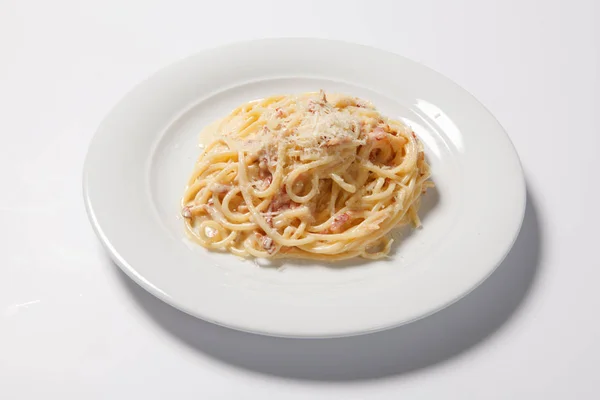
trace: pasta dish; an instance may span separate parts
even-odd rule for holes
[[[239,256],[267,258],[292,257],[335,261],[354,257],[379,258],[388,255],[393,240],[389,233],[398,226],[410,223],[416,227],[420,225],[418,213],[421,196],[432,185],[429,167],[425,160],[423,146],[412,130],[401,122],[384,117],[368,102],[358,98],[320,91],[295,95],[280,95],[249,102],[238,107],[229,115],[216,123],[214,137],[204,148],[196,164],[182,199],[182,214],[187,232],[192,239],[208,249],[228,251]]]

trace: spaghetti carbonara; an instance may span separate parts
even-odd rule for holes
[[[383,117],[369,102],[353,97],[322,92],[275,96],[243,104],[218,123],[214,139],[206,145],[196,164],[182,200],[182,214],[189,237],[208,249],[229,251],[235,255],[266,258],[285,257],[337,260],[355,257],[378,258],[386,256],[393,241],[389,236],[391,230],[403,224],[421,225],[417,214],[421,195],[431,185],[429,167],[424,158],[423,147],[412,130],[400,122]]]

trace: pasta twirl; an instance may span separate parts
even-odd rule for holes
[[[281,257],[337,260],[355,257],[380,258],[388,254],[393,240],[388,236],[391,230],[403,224],[421,225],[417,213],[421,196],[432,184],[422,145],[412,130],[400,122],[384,117],[369,103],[359,98],[321,92],[269,97],[242,105],[218,123],[214,140],[207,144],[196,164],[182,200],[182,213],[187,231],[191,238],[208,249],[229,251],[235,255],[271,258]]]

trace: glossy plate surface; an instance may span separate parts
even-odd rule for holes
[[[91,143],[84,169],[84,197],[91,224],[116,263],[137,283],[161,299],[189,314],[232,328],[270,335],[294,337],[327,337],[360,334],[396,326],[433,313],[465,295],[490,275],[508,252],[519,231],[525,207],[525,185],[519,159],[508,137],[494,117],[471,95],[442,75],[400,56],[372,48],[341,42],[313,39],[272,39],[240,43],[205,51],[163,69],[131,91],[107,116]],[[280,93],[312,91],[321,89],[367,98],[384,114],[409,123],[425,144],[436,188],[425,195],[420,213],[424,228],[415,231],[405,230],[390,259],[378,261],[359,260],[330,265],[294,261],[278,263],[279,267],[267,267],[226,254],[211,253],[186,239],[179,211],[180,199],[199,152],[198,135],[202,128],[246,101]]]

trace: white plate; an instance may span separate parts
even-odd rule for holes
[[[372,48],[342,42],[312,39],[275,39],[241,43],[205,51],[163,69],[130,92],[108,115],[91,143],[84,170],[84,197],[91,223],[115,262],[136,282],[162,300],[190,314],[231,328],[271,335],[295,337],[328,337],[365,333],[396,326],[435,312],[462,297],[489,276],[511,247],[519,231],[525,207],[525,186],[518,156],[501,126],[475,98],[445,77],[403,57]],[[278,93],[310,91],[321,89],[359,96],[372,101],[384,114],[407,121],[424,142],[437,188],[426,195],[421,212],[424,228],[406,234],[391,259],[382,261],[357,261],[331,266],[287,261],[282,268],[262,267],[251,261],[243,261],[232,255],[212,253],[187,241],[179,214],[179,202],[198,153],[198,133],[207,124],[225,115],[242,102]]]

